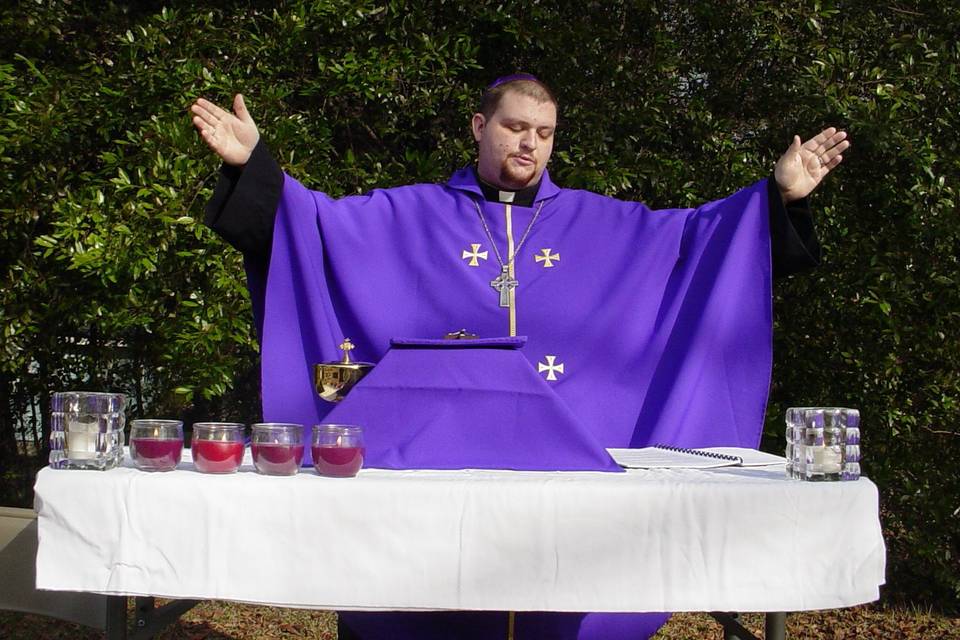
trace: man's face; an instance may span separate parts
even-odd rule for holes
[[[539,102],[533,98],[509,89],[502,97],[495,113],[488,119],[479,113],[473,115],[472,125],[473,133],[478,145],[478,171],[483,180],[502,189],[515,190],[537,183],[540,179],[551,155],[556,125],[556,107],[551,101]]]

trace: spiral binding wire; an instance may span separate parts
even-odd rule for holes
[[[655,448],[695,455],[704,457],[717,459],[734,462],[742,462],[742,460],[739,456],[703,451],[695,449],[671,446],[659,444],[655,444],[654,447]]]

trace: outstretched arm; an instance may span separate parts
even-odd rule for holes
[[[831,126],[805,142],[801,142],[800,137],[795,135],[792,144],[777,162],[774,172],[775,179],[783,202],[787,203],[802,199],[811,193],[829,172],[840,164],[843,158],[842,153],[851,146],[846,133]]]
[[[243,95],[237,94],[233,100],[233,114],[202,98],[198,99],[190,108],[193,123],[206,144],[223,160],[220,177],[210,201],[207,205],[204,222],[233,246],[243,252],[246,258],[262,261],[267,259],[270,253],[275,212],[280,198],[284,182],[283,172],[260,138],[258,130],[245,105]]]
[[[233,103],[233,114],[200,97],[189,109],[193,114],[192,122],[205,142],[226,164],[239,167],[246,164],[259,139],[259,133],[255,123],[245,105],[242,94],[236,94]]]

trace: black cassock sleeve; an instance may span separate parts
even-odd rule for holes
[[[281,169],[261,138],[254,149],[246,165],[240,168],[224,164],[220,170],[220,176],[212,196],[205,209],[204,223],[247,257],[262,261],[268,259],[271,249],[275,215],[282,193],[284,177]]]
[[[259,261],[266,261],[270,254],[275,214],[282,192],[284,177],[281,169],[261,138],[243,169],[223,164],[213,196],[206,206],[204,223],[249,258]],[[784,206],[772,176],[768,182],[770,213],[771,250],[774,277],[779,278],[817,266],[820,260],[820,249],[807,199],[803,199]]]
[[[768,196],[770,211],[771,254],[774,278],[781,278],[819,265],[821,252],[807,197],[784,205],[776,185],[775,179],[771,176],[768,182]]]

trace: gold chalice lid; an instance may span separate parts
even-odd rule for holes
[[[359,380],[365,376],[374,365],[370,363],[353,361],[348,353],[356,347],[348,337],[338,346],[343,352],[343,358],[338,362],[321,363],[314,365],[314,381],[316,390],[321,399],[331,402],[339,402]]]
[[[344,342],[339,345],[339,347],[343,352],[343,358],[337,363],[328,363],[331,364],[350,365],[369,366],[373,365],[369,363],[360,363],[352,361],[349,352],[356,348],[349,338],[345,338]]]

